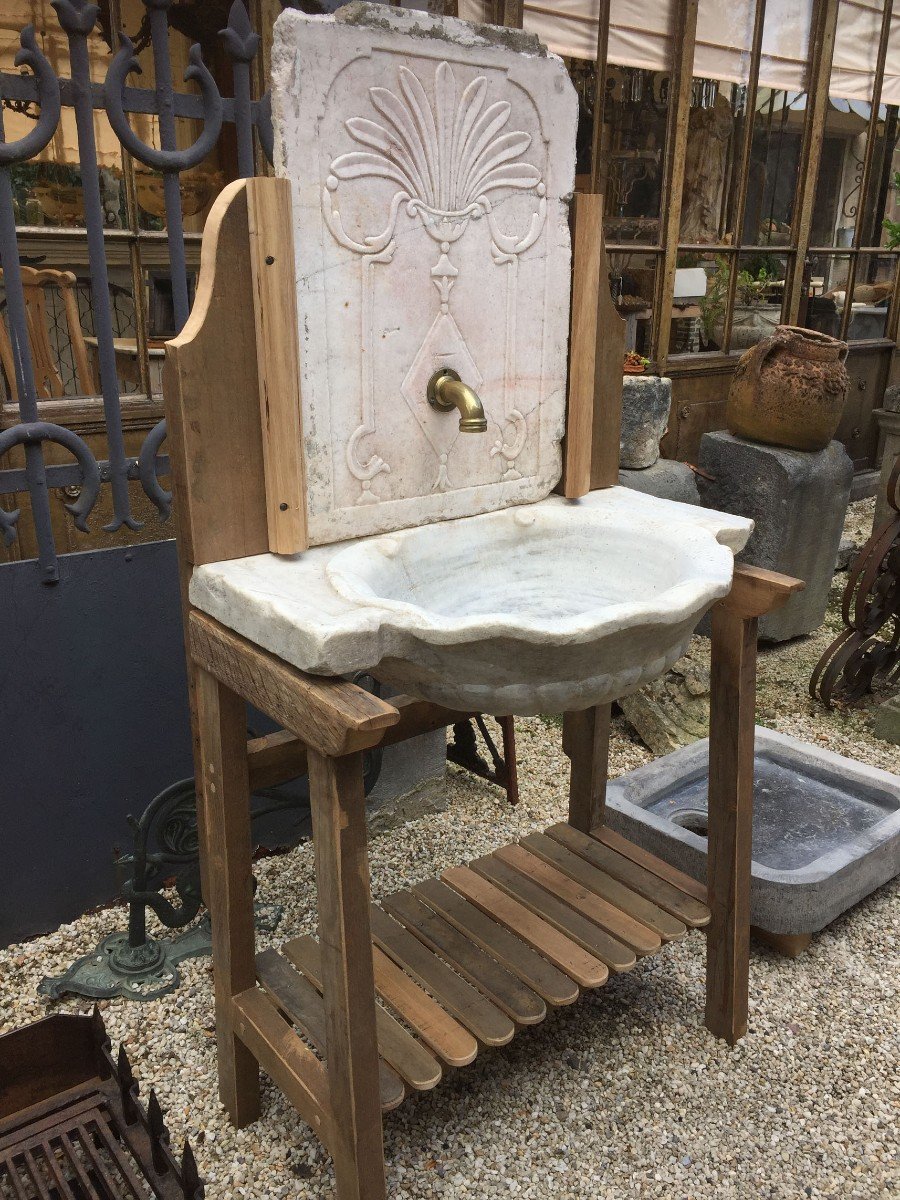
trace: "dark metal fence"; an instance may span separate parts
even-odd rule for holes
[[[259,150],[271,161],[272,134],[268,93],[252,99],[254,68],[261,42],[242,0],[234,0],[220,36],[233,76],[233,97],[223,97],[203,58],[199,43],[191,47],[185,79],[197,83],[199,95],[175,91],[169,43],[169,23],[173,0],[142,0],[147,12],[141,30],[153,54],[154,88],[130,87],[129,76],[141,71],[133,41],[122,31],[103,84],[92,82],[87,39],[101,27],[101,6],[82,0],[51,0],[69,49],[71,78],[59,78],[40,47],[33,26],[23,29],[15,62],[22,74],[0,72],[0,258],[5,296],[5,318],[14,366],[14,380],[6,381],[17,397],[18,420],[0,432],[0,464],[17,447],[23,448],[24,465],[0,468],[0,498],[26,492],[30,498],[40,580],[51,585],[59,580],[58,552],[51,520],[50,489],[67,489],[66,509],[77,528],[84,531],[104,487],[111,491],[111,518],[103,530],[140,530],[142,522],[134,515],[130,482],[137,480],[164,520],[169,514],[171,495],[159,481],[168,472],[168,460],[161,452],[165,437],[164,419],[149,431],[138,454],[127,454],[123,421],[122,386],[117,374],[114,301],[108,259],[109,246],[123,236],[129,241],[134,293],[136,348],[143,390],[149,393],[146,318],[132,159],[161,176],[165,213],[165,235],[175,331],[183,327],[189,312],[189,276],[183,215],[182,174],[195,168],[215,150],[224,126],[232,126],[238,175],[251,176],[260,163]],[[20,262],[19,239],[27,230],[17,229],[13,171],[42,153],[54,137],[65,107],[74,110],[81,182],[91,308],[107,453],[101,460],[76,431],[41,417]],[[121,147],[131,231],[110,230],[102,192],[94,120],[95,110],[103,110]],[[35,117],[33,126],[22,138],[8,143],[4,134],[3,109],[12,107]],[[158,121],[159,148],[140,139],[129,121],[129,114],[150,114]],[[8,548],[16,541],[21,511],[0,504],[0,531]],[[182,117],[200,124],[200,133],[189,147],[178,146],[176,123]],[[70,453],[74,462],[47,462],[47,443],[56,443]],[[72,229],[39,230],[41,234],[57,234],[72,243]],[[117,4],[109,8],[109,27],[118,26]]]

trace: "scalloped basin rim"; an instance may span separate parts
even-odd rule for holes
[[[384,623],[422,635],[437,645],[500,638],[523,640],[581,642],[595,639],[604,629],[681,623],[686,613],[728,592],[733,570],[733,556],[706,528],[680,529],[674,547],[671,526],[639,515],[608,514],[587,509],[528,506],[368,538],[339,549],[324,569],[334,591],[356,607],[377,609]],[[578,572],[615,576],[618,583],[626,579],[637,595],[609,600],[593,594],[580,612],[561,616],[558,599],[572,584],[572,549],[582,552]],[[496,598],[498,604],[473,613],[437,611],[434,600],[451,598],[460,585],[446,559],[462,536],[466,570],[477,573],[479,592]],[[541,559],[539,614],[522,610],[516,561],[527,550],[526,566],[535,554]],[[666,585],[649,593],[646,557],[651,549],[663,561],[655,564]],[[635,556],[633,539],[639,539],[642,553]],[[400,598],[403,591],[418,595],[416,599]]]
[[[747,519],[652,497],[617,486],[571,501],[555,495],[531,504],[311,549],[293,556],[259,555],[196,567],[190,583],[191,603],[237,633],[303,671],[326,677],[366,670],[398,690],[455,710],[527,715],[575,710],[621,698],[665,672],[685,650],[698,620],[730,588],[734,554],[742,549],[753,527]]]

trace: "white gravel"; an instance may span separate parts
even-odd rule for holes
[[[520,1036],[506,1049],[488,1054],[384,1118],[390,1193],[397,1198],[465,1197],[658,1198],[673,1200],[833,1197],[873,1200],[900,1196],[896,1130],[900,1109],[898,981],[900,977],[900,883],[893,881],[817,937],[809,951],[793,962],[757,946],[752,958],[750,1035],[734,1050],[713,1039],[703,1028],[703,936],[694,935]],[[175,1143],[190,1135],[210,1199],[332,1196],[331,1161],[274,1087],[265,1085],[263,1119],[242,1132],[230,1128],[217,1101],[209,963],[203,959],[184,962],[181,990],[148,1005],[115,1000],[101,1007],[113,1041],[124,1040],[139,1080],[158,1089]],[[370,849],[376,895],[426,877],[564,816],[567,770],[557,722],[536,718],[517,722],[523,799],[510,809],[497,789],[450,768],[448,811],[375,836]],[[760,722],[896,771],[898,752],[868,733],[869,714],[826,714],[804,696],[810,670],[835,629],[761,656]],[[91,915],[29,943],[0,951],[0,1032],[54,1010],[87,1011],[89,1005],[70,1000],[49,1006],[34,993],[41,976],[59,972],[105,933],[125,926],[124,908]],[[258,862],[259,899],[284,903],[287,911],[274,942],[313,927],[313,855],[308,843],[285,856]],[[619,774],[651,758],[615,722],[611,751],[612,774]]]

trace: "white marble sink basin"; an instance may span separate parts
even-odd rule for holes
[[[331,676],[366,669],[400,690],[459,709],[522,714],[576,709],[618,698],[663,673],[683,652],[697,622],[712,603],[730,590],[734,555],[745,543],[753,525],[741,518],[661,500],[616,487],[570,502],[554,496],[536,503],[314,549],[288,559],[267,555],[199,567],[191,582],[191,602],[230,627],[302,669]]]

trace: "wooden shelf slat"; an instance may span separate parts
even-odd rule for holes
[[[568,838],[569,825],[552,837],[542,834],[529,835],[521,842],[533,853],[547,861],[603,899],[640,921],[666,942],[685,937],[688,928],[684,923],[587,861],[574,850],[577,840]],[[583,836],[572,830],[578,837]]]
[[[303,975],[299,973],[274,948],[257,953],[256,966],[259,982],[271,998],[306,1036],[317,1051],[326,1059],[326,1017],[323,999],[311,982]],[[388,1111],[400,1105],[405,1097],[405,1086],[398,1074],[382,1060],[379,1060],[379,1079],[382,1110]]]
[[[505,847],[495,852],[494,857],[514,868],[536,882],[548,892],[599,926],[640,957],[658,951],[663,943],[658,935],[622,910],[563,873],[558,867],[532,852],[527,837],[522,844]]]
[[[681,891],[691,896],[702,904],[707,905],[707,886],[680,870],[606,826],[601,826],[591,831],[591,835],[597,840],[672,884]]]
[[[443,871],[442,879],[475,905],[484,913],[504,925],[584,988],[596,988],[602,986],[609,978],[606,964],[519,902],[467,867],[458,867]]]
[[[630,970],[636,964],[636,956],[630,948],[613,938],[597,925],[552,896],[530,877],[518,869],[510,866],[490,854],[469,864],[473,869],[523,904],[618,973]]]
[[[376,905],[371,906],[372,937],[376,944],[420,984],[424,987],[484,1045],[495,1046],[507,1044],[515,1035],[515,1027],[510,1018],[442,961],[402,926]]]
[[[386,1003],[391,1006],[422,1040],[447,1066],[462,1067],[472,1062],[478,1054],[478,1043],[468,1030],[451,1016],[422,988],[376,945],[372,946],[376,992]]]
[[[562,832],[567,839],[566,843],[585,859],[692,927],[702,927],[709,923],[710,913],[706,906],[680,890],[670,883],[594,838],[573,830],[568,826],[560,824],[552,826],[547,832],[551,837],[558,837]]]
[[[479,946],[484,949],[516,975],[547,1003],[555,1007],[568,1005],[577,1000],[581,990],[570,977],[549,962],[507,928],[482,912],[457,892],[438,879],[431,879],[414,886],[413,891],[432,908]]]
[[[431,950],[447,960],[449,964],[519,1025],[537,1024],[546,1017],[546,1004],[514,975],[411,892],[401,891],[382,900],[383,907]]]
[[[412,1089],[419,1091],[429,1090],[436,1086],[444,1073],[437,1059],[388,1012],[378,1004],[376,1010],[377,1037],[381,1056]],[[312,936],[305,935],[282,945],[281,952],[294,966],[305,974],[321,994],[322,987],[321,946]]]

